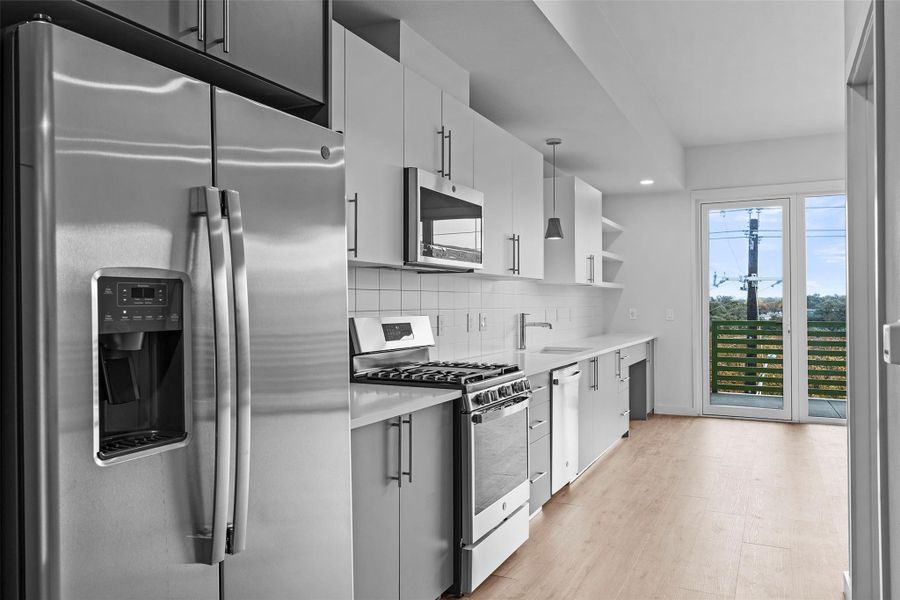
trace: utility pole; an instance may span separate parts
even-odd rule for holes
[[[751,208],[748,212],[750,216],[748,241],[749,245],[748,252],[748,274],[746,282],[747,292],[747,303],[746,307],[747,319],[753,321],[758,320],[758,258],[759,236],[759,213],[754,219]]]

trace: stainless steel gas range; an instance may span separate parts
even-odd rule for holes
[[[528,538],[529,467],[528,462],[528,412],[531,392],[528,380],[518,366],[472,362],[431,361],[429,351],[434,342],[428,316],[352,318],[350,325],[353,350],[351,378],[354,382],[459,389],[461,393],[455,425],[456,519],[455,529],[458,539],[455,585],[457,593],[471,593]]]

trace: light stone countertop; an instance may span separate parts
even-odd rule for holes
[[[350,383],[350,406],[351,430],[460,398],[460,391],[437,388],[391,385]],[[553,344],[552,347],[578,348],[572,353],[541,353],[539,348],[523,351],[506,351],[480,357],[477,361],[511,364],[517,364],[529,376],[571,364],[590,357],[611,352],[637,344],[648,342],[656,338],[656,334],[607,334]]]

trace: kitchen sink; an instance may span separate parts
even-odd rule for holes
[[[545,347],[538,352],[544,354],[571,354],[588,351],[590,348],[580,347]]]

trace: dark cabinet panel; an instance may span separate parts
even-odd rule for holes
[[[209,54],[320,102],[324,101],[326,0],[206,0],[207,50]]]
[[[90,4],[120,16],[142,26],[200,50],[204,50],[204,42],[200,32],[203,2],[196,0],[91,0]]]

